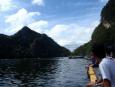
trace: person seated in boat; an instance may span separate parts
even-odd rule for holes
[[[98,59],[97,61],[96,56],[93,52],[91,56],[92,64],[90,64],[94,67],[98,67],[99,63],[98,65]]]
[[[113,50],[111,46],[107,46],[105,49],[104,46],[95,46],[97,47],[94,46],[92,51],[96,56],[96,57],[99,62],[98,61],[99,65],[99,68],[102,76],[102,80],[98,81],[97,81],[94,83],[88,83],[86,87],[93,87],[97,85],[101,85],[103,87],[115,87],[115,60],[112,56],[112,54]],[[103,54],[106,53],[106,55]]]

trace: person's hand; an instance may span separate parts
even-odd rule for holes
[[[103,80],[101,78],[100,80],[96,80],[95,84],[98,86],[102,86],[103,84]]]
[[[86,87],[94,87],[95,85],[95,83],[93,82],[91,82],[87,84]]]

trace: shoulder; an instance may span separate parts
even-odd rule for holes
[[[110,65],[110,61],[106,58],[104,58],[99,65],[99,67],[106,67],[106,68]]]
[[[108,59],[107,58],[103,58],[99,65],[103,65],[104,63],[104,65],[108,63]]]

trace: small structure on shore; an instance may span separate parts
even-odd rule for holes
[[[69,56],[69,59],[73,59],[84,58],[84,56]]]

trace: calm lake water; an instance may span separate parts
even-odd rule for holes
[[[66,58],[56,58],[50,59],[44,60],[46,59],[24,59],[22,60],[18,59],[14,59],[8,60],[10,59],[4,59],[0,60],[0,87],[85,87],[85,86],[88,81],[88,80],[86,72],[85,65],[88,64],[88,60],[82,59],[71,59],[64,57]]]

